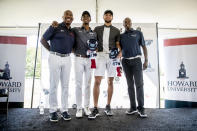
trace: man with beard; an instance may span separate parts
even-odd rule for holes
[[[147,117],[146,113],[145,115],[144,103],[144,99],[143,80],[143,75],[142,68],[141,55],[142,55],[140,47],[141,46],[143,50],[145,60],[143,65],[143,69],[144,71],[147,67],[148,61],[148,55],[147,50],[142,32],[131,28],[132,24],[131,19],[129,18],[125,18],[123,24],[125,28],[125,32],[122,34],[121,35],[120,43],[122,50],[122,58],[123,56],[122,63],[123,69],[125,74],[128,86],[128,90],[130,101],[130,110],[126,112],[126,114],[131,115],[137,112],[140,116],[141,117]],[[138,106],[137,108],[136,106],[135,91],[134,84],[135,82],[136,89],[137,98]]]
[[[68,112],[68,102],[69,82],[71,65],[71,61],[70,54],[74,45],[74,34],[70,26],[73,20],[73,14],[70,10],[66,10],[62,18],[63,18],[63,22],[59,24],[57,28],[55,28],[51,26],[47,29],[42,38],[41,41],[42,44],[50,53],[48,61],[50,74],[50,85],[49,100],[50,110],[49,108],[50,116],[50,121],[55,122],[59,121],[58,120],[57,107],[58,109],[57,94],[57,90],[59,82],[60,79],[61,83],[61,106],[62,104],[61,111],[61,115],[64,120],[71,120],[71,118]],[[50,41],[50,44],[47,42]]]
[[[99,89],[102,78],[103,77],[105,76],[105,71],[107,71],[108,83],[108,93],[107,104],[105,110],[105,114],[109,116],[112,116],[113,114],[111,110],[110,104],[111,102],[113,91],[113,80],[116,74],[116,67],[113,66],[112,63],[113,64],[109,57],[109,54],[110,50],[116,47],[120,50],[119,39],[120,41],[120,32],[116,27],[112,26],[111,22],[113,18],[113,12],[110,10],[106,10],[104,13],[103,18],[105,22],[104,25],[95,27],[94,31],[97,33],[98,47],[98,55],[96,61],[96,66],[97,66],[94,73],[95,77],[94,90],[93,88],[94,104],[94,108],[92,112],[88,117],[90,119],[95,119],[98,115],[99,117],[98,105],[98,101],[100,89]],[[118,56],[119,57],[121,57],[121,51]]]

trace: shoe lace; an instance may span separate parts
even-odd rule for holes
[[[69,116],[69,114],[66,110],[63,114],[65,116]]]
[[[141,112],[143,115],[145,111],[144,110],[144,109],[142,109],[138,111]]]
[[[89,107],[85,107],[85,110],[88,111],[90,110]]]
[[[92,114],[96,114],[98,112],[97,109],[94,109],[92,113]]]
[[[51,115],[54,117],[58,116],[57,115],[57,113],[55,112]]]
[[[111,107],[110,106],[106,106],[106,108],[109,112],[111,109]]]

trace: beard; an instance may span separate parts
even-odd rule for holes
[[[111,20],[107,20],[109,21],[105,20],[105,23],[111,23]]]
[[[68,26],[70,26],[72,24],[68,22],[64,23]]]
[[[82,24],[86,25],[89,25],[89,22],[85,22]]]
[[[73,20],[74,19],[69,18],[72,20],[68,21],[66,19],[68,18],[65,18],[64,23],[68,26],[70,26]]]

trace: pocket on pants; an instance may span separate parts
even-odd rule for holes
[[[137,71],[138,70],[142,70],[142,65],[141,58],[137,58],[135,62],[136,66]]]

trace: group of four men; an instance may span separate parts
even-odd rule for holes
[[[138,112],[141,117],[146,117],[144,109],[143,75],[142,69],[141,56],[141,51],[140,46],[142,46],[144,54],[145,60],[143,65],[143,69],[146,69],[148,60],[147,57],[147,51],[142,33],[139,31],[131,29],[131,18],[125,18],[124,21],[125,32],[120,35],[120,31],[116,27],[112,26],[111,22],[113,18],[113,12],[110,10],[106,10],[104,13],[103,18],[105,22],[103,26],[97,26],[93,31],[89,26],[91,19],[90,13],[87,11],[82,12],[81,20],[83,23],[81,27],[76,27],[71,29],[70,26],[73,20],[73,13],[69,10],[65,10],[63,17],[63,22],[58,24],[57,22],[53,22],[51,26],[47,29],[43,36],[41,40],[42,45],[50,52],[49,59],[48,59],[50,75],[50,91],[49,98],[50,110],[49,108],[50,116],[50,121],[58,121],[57,106],[58,108],[57,99],[57,89],[59,81],[60,79],[61,83],[61,115],[64,120],[71,120],[70,114],[68,112],[68,103],[69,81],[70,76],[71,62],[70,53],[73,52],[75,56],[74,67],[75,71],[76,89],[76,100],[77,108],[76,117],[78,118],[83,117],[82,95],[83,75],[84,75],[85,88],[84,95],[84,114],[88,116],[89,119],[95,119],[99,114],[98,107],[99,89],[102,79],[105,75],[105,71],[107,71],[108,81],[108,91],[107,104],[105,110],[106,115],[111,116],[113,115],[110,105],[112,97],[113,91],[113,80],[116,75],[116,68],[113,64],[109,57],[110,50],[116,47],[119,51],[117,58],[122,58],[122,64],[125,75],[127,80],[129,97],[130,99],[130,110],[125,113],[128,114],[133,114]],[[94,107],[92,113],[89,108],[90,96],[91,74],[92,74],[91,65],[91,61],[87,56],[88,46],[87,41],[91,39],[96,39],[98,43],[96,62],[96,68],[94,72],[95,79],[93,91],[94,103]],[[134,82],[135,81],[138,106],[136,106]],[[50,44],[47,42],[50,41]]]

